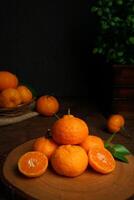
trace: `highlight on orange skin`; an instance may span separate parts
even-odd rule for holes
[[[57,144],[79,144],[85,140],[88,135],[89,131],[88,127],[84,120],[83,120],[79,118],[69,114],[70,115],[65,115],[61,118],[56,121],[52,126],[51,133],[52,131],[52,136],[54,140]]]
[[[42,175],[46,170],[48,166],[48,160],[46,156],[42,153],[37,151],[31,151],[29,152],[28,152],[24,154],[19,158],[18,163],[18,168],[20,172],[24,175],[28,177],[37,177]]]
[[[100,137],[92,135],[88,135],[84,141],[79,145],[83,148],[84,148],[87,153],[88,153],[89,150],[94,147],[99,147],[103,148],[104,147],[104,143],[102,139]]]
[[[107,122],[107,126],[108,130],[112,133],[116,133],[120,131],[120,129],[124,126],[125,122],[125,120],[123,116],[118,114],[114,114],[116,115],[111,115],[108,120]]]
[[[41,138],[37,138],[34,143],[33,145],[33,149],[36,151],[39,151],[45,154],[48,158],[49,160],[50,158],[58,146],[53,140],[53,139],[46,138],[44,137],[39,137]]]
[[[115,159],[114,159],[112,155],[107,149],[103,148],[96,148],[98,147],[90,149],[88,155],[89,161],[89,165],[96,171],[103,174],[107,174],[111,172],[115,169],[116,165]]]

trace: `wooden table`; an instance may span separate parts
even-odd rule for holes
[[[39,116],[32,118],[22,122],[7,126],[1,127],[0,128],[0,174],[1,180],[2,180],[2,164],[8,153],[9,152],[17,146],[31,139],[41,136],[46,133],[47,129],[51,127],[51,126],[56,119],[55,117],[48,117]],[[106,124],[106,120],[104,116],[95,110],[93,107],[89,105],[87,101],[82,101],[84,100],[77,101],[77,103],[74,99],[73,101],[61,101],[61,108],[59,114],[59,116],[61,116],[67,112],[68,107],[72,108],[71,109],[71,113],[77,116],[82,118],[87,122],[89,126],[90,132],[96,135],[100,136],[104,139],[107,139],[109,137],[109,133],[106,132],[105,128]],[[127,132],[131,135],[131,139],[125,137],[120,134],[117,134],[117,136],[114,141],[123,144],[133,153],[134,153],[134,119],[130,119],[125,116],[126,118],[126,122]],[[3,181],[0,182],[0,198],[1,200],[8,199],[20,199],[22,198],[20,193],[18,194],[12,187],[8,187],[3,184]],[[133,200],[133,197],[129,198]]]

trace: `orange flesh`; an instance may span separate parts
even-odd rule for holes
[[[101,173],[106,174],[111,172],[115,169],[116,163],[112,155],[107,149],[103,148],[92,148],[89,152],[88,156],[89,158],[89,164],[92,168]]]
[[[21,156],[18,162],[18,167],[21,173],[29,177],[35,177],[41,175],[46,171],[48,164],[48,160],[46,156],[42,153],[41,152],[31,151],[33,152],[29,152]]]

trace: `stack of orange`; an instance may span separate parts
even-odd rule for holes
[[[23,85],[19,85],[19,81],[17,76],[12,73],[11,73],[7,71],[0,71],[0,107],[5,108],[14,108],[23,103],[29,103],[32,99],[32,93],[27,87]]]
[[[81,174],[87,169],[88,165],[98,172],[105,174],[109,173],[113,171],[115,167],[115,161],[113,157],[109,151],[104,148],[104,144],[102,139],[96,136],[89,135],[89,130],[86,122],[79,118],[72,115],[68,114],[57,120],[52,126],[51,130],[52,138],[50,139],[43,137],[36,139],[33,146],[33,152],[31,157],[31,152],[29,152],[30,161],[24,163],[23,165],[21,161],[24,155],[23,154],[18,162],[19,169],[22,173],[29,176],[27,169],[31,168],[32,170],[35,166],[34,176],[43,174],[46,169],[47,162],[46,161],[46,157],[50,161],[52,166],[54,170],[57,174],[69,177],[75,177]],[[45,154],[45,163],[43,168],[41,163],[42,173],[39,173],[39,162],[37,162],[37,157],[38,156],[34,157],[34,153],[40,152],[41,157]],[[21,169],[21,165],[23,166],[23,170]],[[38,163],[38,168],[36,164],[36,163]]]

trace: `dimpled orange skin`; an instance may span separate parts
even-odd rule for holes
[[[79,146],[75,145],[62,145],[58,147],[54,153],[51,158],[51,163],[53,168],[57,174],[69,177],[75,177],[81,175],[86,169],[88,165],[88,157],[84,149]]]
[[[116,165],[115,159],[114,159],[112,155],[107,149],[103,148],[95,147],[97,148],[92,148],[90,149],[88,154],[89,164],[94,170],[98,172],[103,174],[107,174],[111,172],[115,169]]]
[[[86,138],[87,137],[89,132],[87,124],[81,119],[73,116],[74,115],[64,115],[63,117],[56,121],[53,125],[51,130],[52,134],[52,136],[54,140],[57,144],[79,144],[83,142]]]
[[[55,97],[47,95],[43,95],[45,96],[41,96],[37,101],[36,106],[37,113],[38,112],[43,115],[48,116],[52,116],[56,113],[58,112],[59,108],[59,103],[57,99]]]
[[[0,95],[0,106],[4,108],[14,108],[18,106],[20,103],[21,105],[21,98],[19,92],[18,93],[17,89],[12,88],[8,88],[8,89],[3,90]]]
[[[93,147],[100,147],[104,148],[104,144],[103,140],[99,137],[92,135],[88,135],[86,139],[79,145],[83,148],[84,148],[87,153],[88,153],[89,150]]]
[[[43,153],[36,151],[31,151],[29,152],[28,152],[24,154],[19,158],[18,163],[18,168],[21,173],[26,176],[30,178],[35,177],[41,176],[46,170],[48,166],[48,161],[47,157]]]
[[[33,149],[36,151],[39,151],[45,154],[48,158],[49,159],[50,159],[52,155],[58,146],[52,139],[50,139],[43,137],[39,137],[41,138],[37,138],[34,143],[33,145]]]
[[[20,93],[22,103],[27,103],[31,102],[32,98],[32,92],[26,87],[27,86],[21,85],[17,87],[18,92]]]
[[[112,133],[116,133],[120,131],[121,127],[123,127],[125,123],[124,117],[121,115],[117,114],[115,115],[111,115],[108,120],[107,122],[107,126],[108,130]]]
[[[0,71],[0,91],[2,91],[8,88],[16,88],[18,84],[18,78],[16,77],[17,76],[7,71]]]

